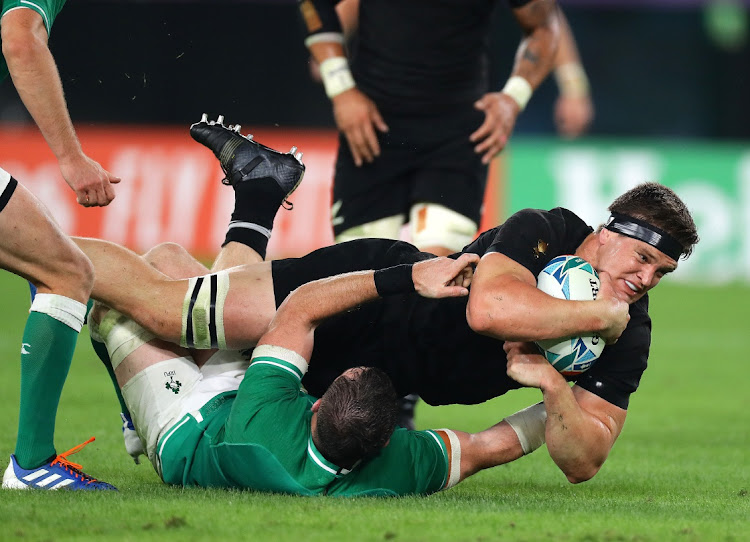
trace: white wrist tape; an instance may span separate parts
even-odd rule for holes
[[[533,90],[529,82],[524,78],[520,76],[512,76],[506,83],[501,92],[511,97],[518,105],[521,110],[523,110],[528,102],[533,92]]]
[[[311,35],[304,42],[306,47],[309,48],[311,45],[323,42],[328,43],[335,43],[343,45],[345,41],[342,33],[334,32],[324,32]]]
[[[325,60],[320,64],[320,72],[327,96],[332,98],[356,86],[349,68],[347,59],[343,57],[333,57]]]
[[[589,82],[583,67],[577,63],[569,63],[560,66],[555,69],[555,76],[559,90],[562,95],[578,97],[589,95]]]
[[[545,432],[547,415],[544,403],[538,403],[505,418],[505,420],[516,433],[518,437],[525,455],[529,454],[545,443]]]

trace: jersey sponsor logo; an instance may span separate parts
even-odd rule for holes
[[[30,349],[31,347],[32,346],[28,343],[22,343],[21,353],[22,355],[29,354],[30,354],[30,350],[29,350],[27,350],[27,346]]]
[[[545,255],[548,247],[548,243],[546,241],[539,239],[537,243],[537,246],[533,248],[533,251],[535,259],[538,259],[540,256]]]

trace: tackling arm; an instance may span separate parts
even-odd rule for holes
[[[468,294],[468,287],[473,274],[472,265],[478,261],[478,256],[471,254],[465,254],[456,260],[441,258],[427,260],[411,265],[403,265],[377,272],[369,271],[350,273],[318,280],[303,285],[289,295],[280,306],[267,331],[257,344],[271,344],[292,350],[309,360],[312,352],[314,330],[322,321],[334,315],[385,295],[416,290],[422,296],[436,298],[464,296]],[[381,279],[375,278],[379,272]]]

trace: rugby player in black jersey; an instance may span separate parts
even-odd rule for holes
[[[357,40],[351,56],[351,73],[344,49],[342,29],[335,10],[336,0],[302,0],[299,5],[307,30],[306,45],[319,65],[321,78],[332,102],[335,121],[341,134],[334,178],[333,225],[336,242],[365,237],[398,238],[403,224],[410,221],[413,243],[420,248],[442,256],[460,250],[477,232],[489,160],[505,146],[520,111],[553,66],[559,37],[559,15],[555,0],[510,0],[513,14],[523,33],[510,79],[502,92],[492,90],[488,74],[488,44],[492,12],[498,2],[479,0],[432,2],[428,0],[369,0],[358,5]]]
[[[534,414],[552,457],[571,482],[590,479],[603,464],[625,421],[630,395],[636,390],[647,364],[651,332],[647,294],[665,275],[675,270],[679,259],[689,256],[699,237],[688,208],[672,190],[657,183],[645,183],[625,192],[610,205],[611,219],[595,231],[568,209],[524,210],[513,215],[503,224],[486,232],[462,251],[481,255],[467,299],[427,300],[412,294],[389,296],[328,320],[317,328],[310,370],[302,382],[312,395],[321,396],[332,380],[351,366],[372,365],[387,372],[399,393],[418,392],[429,404],[478,403],[523,386],[540,388],[545,408]],[[97,278],[92,296],[130,317],[157,336],[193,348],[241,349],[253,346],[287,295],[303,284],[324,277],[354,271],[389,267],[433,257],[404,242],[378,239],[360,240],[324,248],[300,258],[250,264],[190,280],[170,281],[130,251],[108,242],[79,239],[75,240],[95,265]],[[215,123],[200,122],[192,127],[193,136],[216,152],[238,197],[235,213],[244,225],[230,229],[224,250],[256,262],[260,260],[258,238],[231,237],[235,228],[254,230],[250,216],[242,215],[240,201],[257,186],[261,196],[269,186],[279,186],[276,208],[301,175],[301,168],[294,158],[271,151]],[[601,274],[601,288],[596,301],[583,302],[554,299],[536,288],[536,276],[554,256],[574,253],[591,263]],[[573,388],[528,342],[534,340],[578,335],[585,332],[598,332],[608,343],[596,365],[575,379]]]
[[[592,116],[586,80],[568,23],[553,1],[512,0],[508,2],[524,36],[518,48],[514,70],[502,93],[488,80],[489,38],[493,28],[492,13],[500,2],[481,0],[437,2],[426,0],[303,0],[299,4],[307,30],[306,42],[332,104],[335,121],[340,132],[339,150],[334,175],[332,220],[336,242],[371,237],[399,239],[404,222],[409,224],[411,242],[422,250],[443,256],[460,250],[474,238],[479,226],[489,160],[505,146],[520,111],[553,64],[561,92],[554,115],[562,133],[569,137],[579,133]],[[404,400],[401,424],[413,425],[414,395]],[[555,51],[559,33],[559,51]]]

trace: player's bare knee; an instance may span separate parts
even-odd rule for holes
[[[151,265],[157,267],[161,264],[176,259],[180,259],[187,255],[187,251],[179,244],[172,242],[163,242],[153,247],[143,254],[143,258]]]
[[[178,278],[205,273],[206,269],[190,255],[184,247],[176,243],[170,242],[165,242],[154,247],[143,255],[144,259],[152,266],[169,277]]]
[[[93,264],[78,248],[71,244],[67,249],[59,250],[49,258],[49,265],[39,271],[32,281],[41,293],[52,293],[71,298],[83,303],[87,302],[94,286],[95,274]]]
[[[463,215],[442,205],[431,203],[418,203],[413,206],[410,213],[410,226],[413,245],[421,249],[432,247],[442,247],[450,253],[459,251],[472,241],[477,232],[478,227],[477,223]]]

